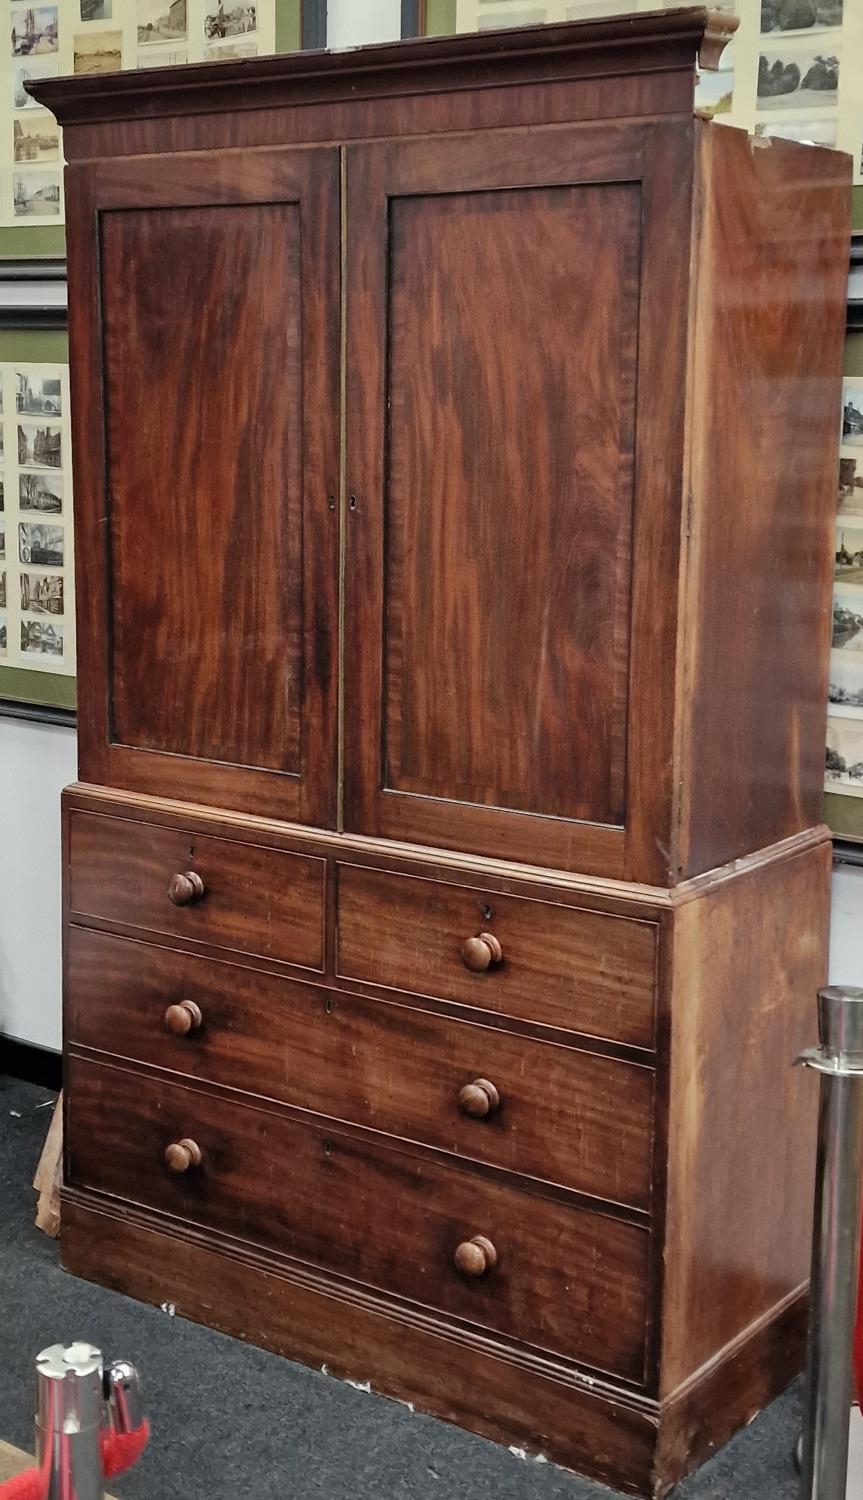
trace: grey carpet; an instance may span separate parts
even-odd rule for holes
[[[50,1343],[87,1337],[108,1355],[132,1358],[142,1371],[154,1437],[141,1465],[111,1486],[122,1500],[372,1500],[425,1500],[469,1494],[472,1500],[611,1500],[611,1492],[577,1479],[549,1465],[521,1461],[504,1448],[317,1373],[67,1276],[59,1269],[57,1247],[33,1228],[34,1197],[30,1185],[49,1120],[51,1094],[32,1086],[0,1078],[0,1438],[32,1449],[32,1370],[35,1353]],[[797,1492],[790,1454],[796,1430],[798,1398],[792,1389],[676,1493],[685,1500],[792,1500]]]

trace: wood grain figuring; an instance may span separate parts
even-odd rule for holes
[[[143,929],[196,944],[211,944],[321,970],[324,962],[324,861],[238,842],[198,836],[193,832],[166,829],[77,813],[69,819],[69,912],[77,919],[93,919]],[[192,864],[203,879],[206,895],[192,905],[178,907],[169,899],[168,888],[173,873]]]
[[[646,1320],[646,1268],[648,1234],[640,1228],[429,1162],[331,1130],[313,1127],[267,1112],[73,1057],[69,1059],[67,1180],[278,1251],[521,1341],[615,1372],[637,1383],[643,1378]],[[462,1241],[485,1231],[500,1254],[493,1275],[466,1281],[453,1268],[453,1254]],[[202,1154],[201,1166],[182,1174],[166,1170],[161,1159],[166,1146],[192,1132]],[[381,1216],[381,1204],[397,1200],[398,1214]]]
[[[338,595],[338,517],[329,503],[338,482],[338,262],[325,253],[338,229],[338,153],[260,151],[242,163],[231,152],[189,158],[176,153],[154,180],[149,162],[103,162],[70,179],[71,335],[76,350],[72,377],[78,556],[79,758],[81,772],[96,781],[182,798],[192,789],[202,802],[318,824],[332,822],[335,809],[337,654],[331,631]],[[164,265],[178,267],[164,285]]]
[[[433,1015],[403,1004],[385,1004],[281,980],[277,977],[81,929],[71,929],[67,941],[66,1033],[69,1044],[101,1050],[183,1075],[279,1100],[318,1114],[398,1136],[644,1210],[650,1201],[653,1073],[646,1068]],[[490,1079],[499,1104],[473,1117],[460,1098],[478,1079]],[[199,1025],[165,1029],[165,1012],[167,1008],[193,1007],[201,1017]]]
[[[648,1048],[654,1045],[657,933],[656,925],[543,902],[528,901],[494,892],[342,865],[338,872],[338,975],[397,989],[434,995],[459,1003]],[[502,945],[503,962],[476,974],[464,966],[461,950],[465,940],[490,926]]]
[[[835,153],[824,159],[783,140],[754,147],[744,133],[700,126],[698,137],[699,210],[702,220],[695,302],[691,382],[689,484],[692,496],[692,535],[681,715],[683,725],[680,877],[695,874],[822,821],[825,715],[835,543],[835,452],[839,420],[849,251],[851,159]],[[788,434],[794,433],[793,460],[788,462]],[[727,580],[735,580],[732,605]]]
[[[64,1237],[60,1243],[65,1267],[73,1274],[155,1304],[173,1302],[178,1314],[336,1375],[369,1384],[370,1389],[413,1402],[417,1408],[500,1441],[526,1443],[527,1450],[565,1463],[635,1494],[649,1495],[656,1422],[655,1405],[623,1388],[616,1390],[595,1376],[587,1384],[565,1366],[514,1351],[507,1359],[499,1342],[450,1324],[444,1335],[419,1308],[401,1307],[362,1288],[352,1288],[228,1245],[217,1249],[192,1228],[183,1227],[180,1237],[126,1209],[75,1191],[64,1196]]]
[[[686,983],[686,1003],[674,1009],[670,1046],[669,1155],[666,1221],[662,1394],[668,1395],[747,1328],[798,1291],[809,1275],[818,1088],[792,1062],[815,1035],[817,988],[826,982],[831,848],[829,844],[744,877],[682,907],[675,915],[673,962],[677,984]]]
[[[616,97],[613,101],[606,76],[548,77],[541,87],[532,82],[497,85],[471,92],[466,82],[426,93],[414,71],[415,89],[397,96],[383,92],[367,97],[352,96],[330,104],[283,103],[283,89],[274,90],[275,102],[271,108],[263,108],[262,92],[257,86],[246,96],[252,107],[235,108],[236,94],[228,110],[187,116],[182,123],[183,150],[196,151],[248,150],[272,145],[335,144],[392,136],[454,135],[478,130],[520,127],[532,130],[576,121],[590,123],[626,118],[688,120],[692,115],[693,77],[691,56],[684,71],[662,71],[651,67],[616,78]],[[143,115],[103,124],[74,124],[63,131],[70,161],[79,164],[108,155],[119,159],[151,154],[170,161],[164,121]]]
[[[115,211],[102,216],[101,248],[111,523],[112,737],[124,745],[299,774],[302,701],[302,474],[299,205],[263,205]],[[268,268],[266,294],[258,283],[263,264]]]
[[[397,791],[617,825],[623,823],[628,682],[633,435],[641,194],[635,185],[615,184],[397,198],[390,205],[387,401],[389,416],[385,535],[385,785]]]
[[[688,124],[477,134],[453,145],[435,138],[350,147],[347,152],[347,434],[349,509],[346,546],[345,825],[354,832],[668,884],[671,879],[675,662],[681,494],[677,466],[684,438],[679,388],[685,369],[685,319],[676,314],[689,267],[663,248],[690,228],[691,142]],[[632,420],[639,433],[639,463],[631,464]],[[566,703],[566,733],[554,727]],[[608,293],[596,292],[608,266]]]

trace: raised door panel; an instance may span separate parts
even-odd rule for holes
[[[388,788],[524,812],[623,823],[628,664],[634,407],[640,219],[639,187],[626,183],[407,196],[391,203],[388,327],[388,470],[386,478],[385,596],[387,609],[383,728]],[[569,734],[560,733],[575,707]]]
[[[668,376],[682,373],[685,325],[678,312],[686,258],[666,253],[671,220],[685,245],[689,203],[685,131],[603,127],[352,147],[348,151],[348,478],[345,825],[358,831],[604,873],[662,880],[670,825],[674,602],[680,510],[680,399]]]
[[[234,154],[96,167],[86,173],[94,210],[85,247],[99,295],[91,302],[75,375],[102,390],[98,411],[81,417],[77,449],[87,523],[105,539],[88,565],[85,537],[82,591],[102,594],[101,575],[107,562],[100,640],[85,632],[83,774],[90,779],[316,823],[332,821],[335,805],[335,700],[338,540],[334,503],[338,466],[338,177],[336,152],[263,152],[247,163]],[[101,431],[95,451],[80,436],[98,419]],[[84,231],[76,214],[75,239]]]

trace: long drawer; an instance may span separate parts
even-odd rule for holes
[[[338,867],[338,928],[337,971],[340,977],[430,996],[646,1048],[654,1046],[657,951],[657,928],[654,923],[471,887],[345,864]]]
[[[71,1182],[235,1236],[499,1333],[638,1382],[644,1378],[649,1232],[632,1224],[384,1146],[119,1068],[69,1058],[68,1146]]]
[[[163,826],[73,811],[69,820],[69,906],[72,919],[96,918],[160,934],[291,963],[316,972],[324,969],[324,896],[326,863],[323,859]]]
[[[405,1005],[365,999],[95,931],[73,928],[68,933],[66,1024],[67,1041],[274,1099],[639,1208],[649,1207],[654,1073],[647,1067],[513,1035],[502,1030],[446,1018]]]

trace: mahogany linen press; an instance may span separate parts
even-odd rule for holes
[[[387,1393],[640,1495],[661,1494],[791,1380],[803,1359],[815,1093],[790,1063],[813,1035],[815,990],[825,977],[831,844],[821,816],[835,477],[850,208],[850,162],[842,155],[711,125],[693,113],[695,62],[713,66],[734,22],[693,9],[340,52],[29,83],[64,126],[77,539],[80,782],[64,794],[66,1134],[63,1259],[71,1271]]]

